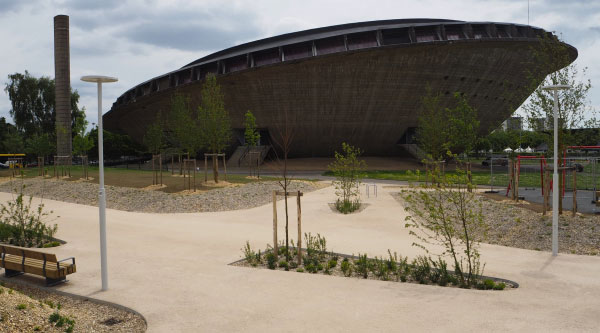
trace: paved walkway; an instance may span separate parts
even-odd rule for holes
[[[516,290],[493,292],[324,276],[236,267],[226,265],[241,257],[241,248],[248,239],[254,248],[263,248],[271,239],[272,207],[268,205],[247,210],[217,213],[159,215],[108,210],[108,232],[110,291],[100,292],[100,277],[97,208],[46,200],[46,206],[60,216],[58,237],[67,241],[67,245],[53,250],[61,257],[75,255],[79,272],[58,289],[123,304],[140,312],[147,318],[149,332],[316,331],[442,331],[446,332],[485,331],[597,331],[600,321],[600,258],[562,254],[554,259],[547,253],[482,244],[483,261],[487,262],[485,274],[515,280],[522,286]],[[334,200],[334,190],[330,187],[303,196],[303,230],[326,235],[328,248],[343,253],[367,252],[370,256],[386,254],[388,248],[411,257],[420,253],[412,245],[413,239],[404,227],[404,210],[388,193],[399,188],[387,188],[379,184],[379,197],[365,200],[371,205],[360,213],[346,216],[332,212],[326,203]],[[0,193],[0,202],[9,199],[10,194]],[[41,283],[40,279],[29,277],[33,281]],[[295,222],[295,212],[289,218]]]

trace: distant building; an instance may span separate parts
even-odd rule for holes
[[[190,97],[189,105],[194,111],[201,103],[201,88],[207,75],[211,73],[217,76],[234,133],[227,154],[244,145],[244,114],[251,109],[261,127],[261,144],[269,145],[272,138],[276,138],[282,126],[290,126],[295,138],[289,145],[290,157],[332,156],[343,142],[350,142],[371,156],[403,155],[407,149],[401,145],[411,144],[411,136],[421,114],[421,98],[428,88],[441,94],[440,107],[454,107],[453,93],[459,91],[468,96],[470,105],[477,110],[481,136],[486,134],[514,112],[514,106],[522,104],[532,92],[532,83],[527,74],[536,58],[533,51],[543,37],[553,38],[566,51],[563,63],[557,68],[545,68],[545,75],[565,66],[577,59],[577,50],[568,44],[560,43],[554,34],[539,28],[519,24],[484,22],[471,22],[437,19],[400,19],[345,24],[289,33],[234,46],[200,58],[181,67],[142,82],[123,93],[103,117],[106,130],[129,135],[134,141],[141,142],[149,123],[155,122],[158,112],[168,119],[173,96],[180,94]],[[510,119],[509,129],[522,129],[522,119]],[[509,99],[501,98],[506,84],[514,93]]]
[[[535,131],[545,131],[550,129],[549,123],[547,117],[543,117],[539,118],[532,118],[530,121],[530,125],[532,130]]]
[[[523,128],[523,118],[521,117],[511,117],[507,119],[502,123],[502,127],[505,131],[512,130],[522,130]]]

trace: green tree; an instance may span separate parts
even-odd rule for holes
[[[453,108],[446,108],[445,116],[446,122],[446,134],[447,142],[445,146],[450,151],[454,153],[458,153],[462,152],[469,153],[475,146],[478,139],[479,123],[476,110],[470,106],[463,94],[456,92],[454,96],[457,105]]]
[[[342,143],[342,153],[335,151],[335,161],[327,167],[337,179],[333,183],[336,189],[336,194],[338,198],[336,202],[336,208],[341,212],[345,214],[350,213],[360,208],[360,192],[359,188],[362,174],[366,167],[366,161],[359,159],[362,152],[360,149],[346,143]]]
[[[251,147],[257,145],[260,139],[260,135],[257,130],[256,121],[255,117],[249,109],[245,114],[244,127],[245,125],[245,131],[244,133],[246,146]]]
[[[4,90],[8,95],[11,102],[11,108],[10,113],[18,131],[25,137],[30,137],[36,134],[48,134],[51,139],[55,139],[55,84],[54,79],[47,77],[36,78],[25,71],[25,74],[17,73],[8,75],[9,82],[6,85]],[[84,111],[79,109],[78,104],[80,96],[77,91],[71,91],[71,110],[72,128],[74,129],[79,118],[84,116]]]
[[[0,121],[0,153],[23,153],[24,149],[22,136],[21,135],[13,124],[7,123],[5,118],[1,116]]]
[[[153,154],[159,154],[164,146],[164,128],[160,111],[157,115],[156,120],[148,126],[145,134],[143,138],[143,141],[149,152]]]
[[[221,153],[231,143],[231,128],[229,115],[225,108],[224,101],[224,96],[217,81],[215,75],[208,75],[206,78],[201,90],[201,104],[198,109],[199,129],[200,141],[203,148],[212,153]],[[213,158],[213,177],[215,182],[218,182],[217,160]]]
[[[83,116],[76,119],[75,125],[73,129],[75,134],[73,141],[73,155],[87,155],[88,151],[94,146],[94,141],[91,136],[91,132],[87,132],[88,121],[86,120],[85,113],[85,108],[82,108]]]
[[[421,110],[416,133],[416,139],[420,147],[432,160],[437,161],[442,160],[446,153],[447,138],[444,134],[444,130],[446,125],[444,109],[441,105],[440,101],[441,97],[439,93],[433,93],[430,87],[427,86],[426,95],[421,98]]]
[[[181,153],[188,153],[191,157],[195,157],[199,146],[198,132],[199,130],[196,122],[189,105],[189,97],[177,94],[171,100],[171,113],[170,111],[167,124],[171,134],[171,141],[174,147],[176,147]]]
[[[428,245],[441,245],[445,251],[437,254],[441,257],[448,255],[453,259],[455,273],[461,286],[470,287],[476,284],[483,272],[483,267],[480,262],[480,255],[478,246],[486,232],[487,226],[482,217],[482,202],[471,190],[473,186],[469,181],[468,174],[458,166],[454,175],[442,174],[438,167],[433,170],[433,178],[440,179],[439,183],[430,185],[422,184],[417,188],[402,191],[402,197],[405,202],[405,210],[411,214],[406,217],[406,227],[411,228],[410,234],[416,237],[421,243],[413,243],[414,246],[418,246],[429,252]]]
[[[558,96],[559,151],[563,150],[565,146],[574,143],[575,138],[571,134],[571,129],[594,126],[596,122],[596,112],[591,107],[587,96],[591,86],[591,80],[586,78],[587,67],[580,71],[575,63],[571,61],[572,54],[567,45],[563,43],[557,37],[542,37],[532,50],[535,60],[528,75],[531,88],[536,88],[523,108],[530,127],[534,127],[539,118],[546,118],[549,124],[554,124],[553,109],[554,105],[553,92],[541,89],[545,85],[570,85],[571,89],[559,91]],[[552,131],[548,131],[545,136],[548,147],[553,148],[553,137]],[[585,119],[587,114],[589,118]]]
[[[453,94],[455,105],[453,108],[443,107],[441,103],[441,97],[439,93],[434,93],[428,88],[426,94],[421,100],[422,106],[421,116],[418,119],[418,127],[416,133],[418,143],[422,150],[434,161],[438,161],[443,159],[448,156],[446,152],[450,151],[454,154],[462,152],[467,153],[475,148],[478,139],[479,123],[476,110],[470,106],[467,100],[462,94],[457,92]]]
[[[50,139],[49,134],[45,133],[43,134],[35,134],[31,137],[27,139],[25,144],[26,146],[26,151],[28,154],[32,154],[38,157],[43,157],[45,158],[55,152],[55,148],[54,141]]]

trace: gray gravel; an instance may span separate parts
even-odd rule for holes
[[[487,234],[476,235],[486,243],[520,248],[541,251],[551,251],[552,221],[551,213],[545,216],[523,205],[516,205],[513,201],[507,200],[497,201],[478,194],[475,199],[481,200],[483,211],[483,220],[488,225]],[[569,212],[565,212],[559,219],[559,252],[566,253],[600,256],[600,215],[581,215],[574,216]],[[393,196],[399,203],[404,204],[400,193],[394,193]]]
[[[128,211],[154,213],[173,213],[206,212],[237,210],[255,207],[269,203],[272,199],[272,190],[282,190],[278,183],[274,181],[267,181],[263,182],[256,182],[234,187],[220,188],[203,192],[197,192],[188,194],[170,193],[133,188],[106,186],[107,208]],[[15,188],[20,188],[22,182],[25,186],[24,194],[36,197],[41,197],[49,199],[86,205],[97,206],[98,185],[84,182],[76,182],[36,178],[7,182],[0,184],[0,192],[14,192]],[[295,191],[310,192],[324,187],[326,184],[303,181],[293,181],[289,187],[288,191]]]

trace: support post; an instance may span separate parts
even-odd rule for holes
[[[297,211],[298,227],[297,225],[298,231],[297,252],[297,265],[300,266],[302,262],[302,242],[301,221],[301,196],[300,191],[298,191],[297,200]]]
[[[577,210],[577,199],[576,201],[577,193],[577,178],[576,174],[577,172],[576,168],[573,168],[572,170],[573,190],[573,208],[572,210],[573,216],[576,216]]]
[[[207,181],[207,156],[205,153],[204,157],[205,161],[204,166],[205,184]]]
[[[273,201],[273,250],[275,255],[278,256],[278,250],[277,229],[277,195],[275,190],[273,190],[273,195],[272,193]]]
[[[226,159],[225,154],[222,155],[223,159],[224,171],[224,176],[226,182],[227,180],[227,174],[226,163]]]
[[[520,159],[516,162],[518,163],[514,163],[515,170],[514,174],[515,178],[515,191],[514,193],[516,202],[519,202],[519,175],[521,172],[521,159]]]

